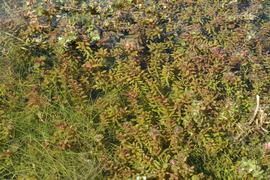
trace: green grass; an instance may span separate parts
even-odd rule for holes
[[[55,108],[51,107],[37,110],[19,107],[12,107],[15,109],[10,112],[7,112],[1,116],[1,145],[0,176],[4,178],[10,179],[22,177],[27,178],[34,177],[38,179],[98,179],[100,171],[102,170],[93,153],[94,147],[92,143],[92,140],[96,133],[91,131],[93,125],[91,117],[78,111],[63,107],[59,108]]]
[[[83,105],[77,109],[59,104],[44,103],[41,106],[29,103],[29,98],[32,96],[26,93],[31,91],[31,87],[36,85],[24,81],[12,68],[17,66],[16,54],[12,54],[12,50],[15,50],[20,42],[12,32],[20,26],[23,22],[18,13],[19,9],[12,7],[12,1],[1,3],[1,10],[5,9],[4,13],[5,17],[0,17],[2,24],[0,29],[1,33],[0,42],[0,121],[0,179],[97,179],[101,179],[102,166],[94,153],[93,137],[95,137],[95,133],[93,130],[93,115],[90,106]],[[6,28],[5,23],[11,21],[12,26]],[[86,109],[86,107],[90,110],[86,113],[80,109]],[[7,49],[10,52],[8,57],[6,53]]]

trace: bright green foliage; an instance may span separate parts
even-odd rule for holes
[[[92,163],[99,163],[102,172],[94,171],[104,177],[115,179],[135,178],[138,176],[156,179],[231,179],[251,178],[264,179],[270,177],[270,167],[269,155],[263,144],[269,140],[268,125],[270,78],[270,1],[247,1],[165,0],[137,0],[91,1],[57,0],[29,3],[25,6],[23,26],[18,30],[4,57],[9,60],[15,82],[4,83],[0,87],[0,113],[2,117],[0,127],[2,153],[5,158],[1,160],[0,173],[5,177],[21,177],[20,172],[28,172],[23,166],[32,167],[31,162],[39,162],[32,174],[26,175],[37,178],[51,178],[44,175],[56,168],[51,177],[89,178],[95,172],[86,170],[88,165],[85,159],[90,158]],[[47,163],[56,163],[56,167],[42,167],[42,160]],[[76,167],[66,166],[60,163],[74,163]],[[24,157],[24,152],[31,153],[32,157]],[[256,95],[260,102],[256,104]],[[257,104],[259,111],[254,111]],[[16,169],[12,164],[17,163]],[[16,42],[16,49],[12,48]]]

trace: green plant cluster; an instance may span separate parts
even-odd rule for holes
[[[22,23],[15,22],[16,31],[6,28],[3,34],[1,58],[7,61],[9,68],[4,67],[8,80],[2,80],[0,87],[0,151],[0,176],[7,178],[71,178],[88,179],[95,174],[96,178],[125,179],[145,176],[149,179],[264,179],[270,177],[270,166],[269,155],[263,144],[270,140],[268,118],[270,107],[270,2],[250,0],[217,0],[213,1],[197,0],[129,0],[97,1],[67,0],[37,1],[28,0],[24,6],[24,10],[20,16]]]

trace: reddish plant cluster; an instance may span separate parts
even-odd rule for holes
[[[269,138],[265,132],[269,129],[266,118],[258,124],[266,130],[263,132],[254,125],[260,117],[256,115],[254,122],[248,123],[256,103],[255,97],[259,94],[262,99],[261,110],[265,112],[270,111],[265,105],[269,104],[270,67],[269,40],[270,4],[266,1],[208,1],[172,0],[129,1],[115,0],[107,3],[98,1],[89,3],[82,1],[65,3],[50,1],[28,5],[29,10],[26,14],[28,23],[25,30],[20,32],[19,37],[26,42],[18,52],[20,66],[15,68],[28,81],[38,83],[38,92],[52,104],[61,104],[79,109],[80,105],[93,106],[95,114],[93,118],[93,129],[98,135],[92,138],[95,145],[95,155],[104,168],[102,172],[105,177],[118,179],[141,176],[149,178],[165,179],[236,178],[259,178],[270,177],[268,155],[256,147],[260,146]],[[60,135],[58,145],[64,151],[73,147],[77,130],[64,126],[68,133]],[[244,169],[254,164],[253,160],[244,162],[246,158],[258,161],[255,169],[250,171]],[[55,127],[61,132],[62,125]],[[238,168],[243,167],[240,176]],[[80,142],[81,147],[88,142]],[[268,143],[264,146],[268,150]]]

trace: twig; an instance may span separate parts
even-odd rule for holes
[[[26,42],[21,39],[17,37],[10,33],[6,32],[1,32],[11,37],[16,39],[21,42],[25,44],[25,43]]]
[[[253,116],[249,122],[249,125],[251,125],[254,121],[258,113],[260,106],[259,108],[260,104],[260,96],[258,95],[256,95],[256,106]]]

